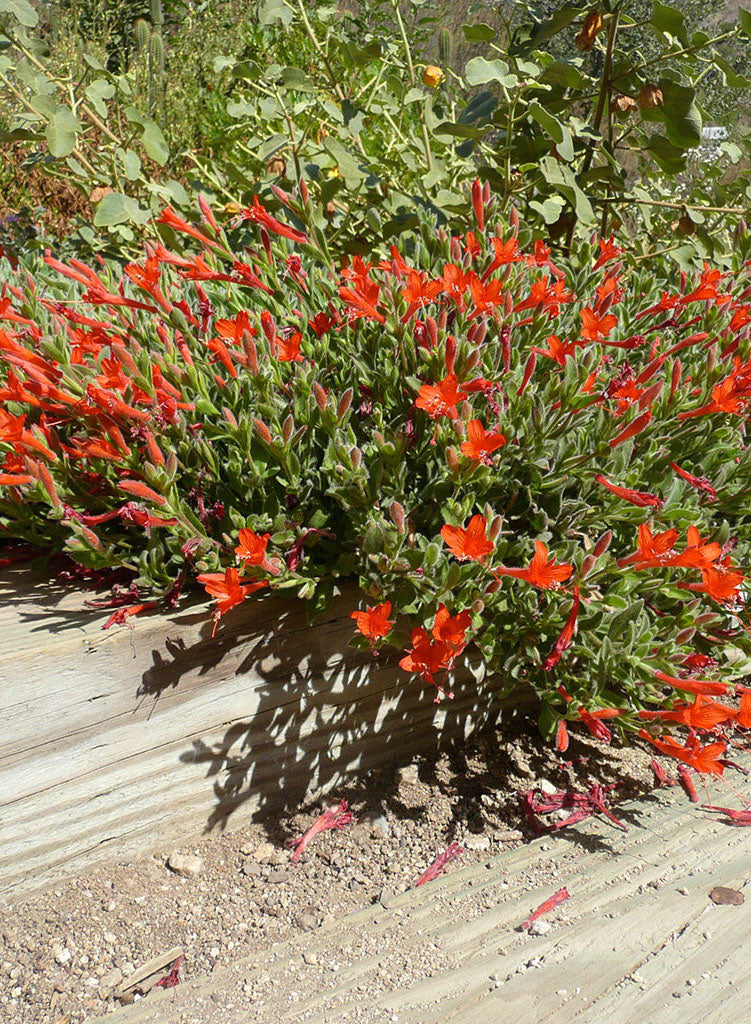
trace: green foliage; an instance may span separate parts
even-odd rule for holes
[[[357,644],[381,645],[384,637],[404,653],[401,665],[444,690],[466,646],[472,642],[503,687],[529,686],[542,703],[542,721],[548,733],[563,719],[585,726],[581,711],[617,712],[624,730],[639,729],[639,708],[663,709],[674,691],[687,693],[698,664],[729,682],[743,672],[751,652],[744,605],[751,544],[751,452],[744,438],[751,393],[749,234],[741,233],[725,266],[682,278],[670,261],[630,261],[612,242],[577,244],[573,259],[560,266],[527,226],[499,216],[500,202],[477,182],[472,189],[473,218],[452,238],[428,216],[387,260],[356,258],[338,268],[328,244],[333,234],[303,186],[294,194],[276,189],[277,215],[257,202],[242,211],[228,236],[204,200],[198,225],[166,212],[161,219],[162,244],[136,263],[67,266],[52,259],[3,272],[11,282],[0,345],[0,527],[4,537],[72,558],[94,576],[114,569],[133,584],[113,595],[114,623],[158,599],[173,601],[196,580],[218,599],[218,615],[265,587],[300,595],[322,612],[339,582],[355,577],[381,626],[363,625]],[[182,235],[201,247],[200,256],[183,257],[165,247]],[[118,219],[127,197],[110,195],[99,206]]]

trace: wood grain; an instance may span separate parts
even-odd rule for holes
[[[81,595],[42,583],[27,572],[15,571],[0,576],[0,689],[4,727],[0,747],[0,898],[23,896],[108,859],[120,859],[244,822],[261,812],[295,807],[313,794],[329,790],[370,767],[402,761],[497,720],[502,704],[497,680],[486,679],[479,664],[455,681],[455,701],[439,706],[433,703],[434,691],[416,683],[390,661],[348,647],[354,629],[349,614],[359,598],[349,587],[323,619],[310,627],[302,602],[275,597],[251,601],[226,617],[212,640],[209,607],[199,603],[171,615],[135,619],[132,626],[101,631],[106,615],[85,610]]]
[[[190,978],[169,998],[162,993],[99,1020],[122,1024],[178,1024],[186,1020],[219,1024],[343,1024],[399,1019],[400,1024],[482,1024],[506,1020],[521,1024],[633,1024],[638,1021],[666,1024],[733,1024],[747,1019],[751,930],[749,863],[751,830],[726,826],[690,803],[677,788],[617,808],[630,829],[626,834],[597,818],[462,870],[461,865],[429,885],[397,895],[387,910],[376,905],[256,952],[205,977]],[[572,897],[545,919],[552,925],[547,934],[533,935],[519,928],[532,909],[565,884]],[[739,907],[713,905],[708,894],[717,883],[744,890],[747,902]],[[336,973],[309,964],[301,955],[314,953],[319,964],[337,963]],[[751,781],[734,777],[744,799],[751,797]],[[710,780],[712,803],[725,791],[719,782]],[[249,984],[254,992],[252,1003],[241,994]]]

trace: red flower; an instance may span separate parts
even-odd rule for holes
[[[597,270],[607,262],[620,256],[623,250],[614,243],[614,237],[611,235],[610,239],[606,241],[601,239],[599,242],[600,253],[592,269]]]
[[[494,548],[494,543],[486,537],[487,522],[484,516],[476,514],[471,519],[466,529],[445,524],[441,531],[441,536],[456,558],[460,561],[469,560],[483,562]]]
[[[467,610],[462,611],[452,617],[445,605],[441,603],[435,617],[432,632],[434,639],[445,644],[457,655],[466,646],[465,635],[467,630],[471,625],[471,613]]]
[[[727,695],[729,688],[728,684],[716,681],[689,679],[682,679],[671,676],[660,670],[654,670],[654,676],[660,681],[678,689],[696,694],[715,696]]]
[[[286,338],[281,335],[276,336],[275,353],[276,357],[280,362],[293,361],[302,361],[303,357],[300,353],[300,347],[302,339],[301,331],[294,331]]]
[[[473,460],[490,464],[489,456],[506,443],[506,438],[499,432],[486,431],[481,421],[476,419],[471,419],[467,426],[468,439],[462,443],[460,450],[464,455]]]
[[[547,349],[533,347],[532,351],[540,355],[551,359],[559,365],[564,366],[567,356],[575,357],[576,350],[577,346],[577,342],[562,342],[557,335],[553,334],[546,339]]]
[[[527,569],[518,569],[501,567],[494,572],[499,576],[508,576],[526,581],[531,585],[540,589],[555,589],[573,574],[573,566],[567,563],[555,564],[555,557],[550,557],[546,545],[540,541],[535,541],[535,553]]]
[[[713,503],[717,498],[717,492],[706,477],[699,477],[695,476],[675,463],[671,461],[670,466],[680,477],[688,482],[694,488],[707,494],[707,500]]]
[[[725,767],[720,760],[725,755],[726,743],[720,741],[714,742],[702,747],[697,737],[690,738],[685,746],[681,746],[676,740],[668,736],[658,739],[653,738],[646,730],[640,730],[638,734],[664,753],[692,766],[699,773],[722,775]]]
[[[270,534],[259,535],[249,528],[242,528],[237,535],[239,543],[235,548],[235,555],[247,565],[258,566],[274,575],[279,575],[279,567],[268,559],[266,552]]]
[[[573,587],[574,600],[565,624],[549,655],[542,664],[543,670],[550,671],[557,663],[563,654],[571,645],[576,628],[576,623],[580,605],[580,594],[579,587]]]
[[[438,692],[435,698],[435,702],[439,702],[446,696],[452,699],[453,693],[446,694],[442,687],[435,680],[436,673],[443,669],[450,668],[455,654],[446,642],[433,640],[424,628],[418,627],[413,630],[412,637],[412,646],[405,654],[399,663],[400,667],[409,672],[418,673],[421,678],[435,686]]]
[[[702,583],[678,583],[679,588],[705,593],[719,603],[735,602],[738,598],[739,588],[743,585],[745,577],[741,572],[732,570],[729,557],[714,566],[708,566],[701,569],[702,577]]]
[[[664,501],[655,495],[646,492],[642,492],[627,488],[614,484],[607,480],[602,474],[595,475],[595,481],[605,487],[618,497],[640,507],[651,507],[659,509],[664,505]]]
[[[684,706],[668,711],[640,711],[638,716],[642,719],[659,719],[665,721],[674,721],[693,729],[708,730],[721,723],[736,717],[738,713],[734,709],[717,702],[702,694],[697,694],[693,704]]]
[[[388,618],[392,609],[391,602],[387,601],[379,605],[369,606],[364,610],[352,611],[349,616],[356,621],[357,631],[371,641],[377,640],[386,637],[395,623]]]
[[[408,309],[401,318],[403,323],[407,322],[418,309],[434,299],[443,289],[443,280],[427,281],[425,273],[414,270],[409,270],[406,284],[402,291],[402,295],[408,303]]]
[[[275,234],[298,243],[303,243],[307,241],[307,236],[303,233],[284,224],[271,215],[260,202],[257,196],[253,197],[253,206],[242,209],[242,219],[255,222]]]
[[[312,826],[301,836],[287,841],[286,845],[295,849],[291,859],[294,862],[298,861],[304,851],[315,836],[326,830],[342,828],[353,823],[355,819],[353,813],[348,809],[349,805],[346,800],[341,800],[338,805],[323,812]]]
[[[638,539],[637,550],[634,554],[618,560],[617,564],[621,567],[632,564],[637,563],[637,568],[642,569],[648,566],[667,564],[667,556],[672,550],[678,538],[678,530],[673,528],[654,535],[647,524],[641,524],[638,529]]]
[[[468,397],[467,393],[457,389],[458,380],[456,374],[452,373],[434,385],[425,384],[420,388],[416,402],[416,407],[426,411],[432,419],[436,419],[441,416],[446,416],[452,419],[457,419],[457,404]]]
[[[249,594],[268,585],[268,580],[263,580],[247,584],[241,584],[237,568],[228,567],[224,572],[201,574],[197,577],[198,581],[203,584],[208,594],[217,600],[214,632],[219,618],[233,607],[242,603]]]
[[[580,313],[582,324],[581,337],[583,340],[596,342],[600,341],[608,336],[617,323],[617,317],[612,314],[605,314],[598,316],[591,307],[584,307]]]

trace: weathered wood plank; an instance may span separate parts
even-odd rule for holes
[[[0,754],[0,897],[22,896],[93,863],[122,858],[202,834],[208,828],[242,824],[258,811],[296,805],[315,792],[329,790],[356,773],[430,749],[498,719],[497,682],[485,678],[479,665],[455,683],[456,699],[447,706],[434,705],[432,689],[417,685],[386,658],[375,659],[348,646],[354,628],[348,614],[358,599],[351,587],[317,626],[309,627],[302,602],[275,597],[251,602],[227,616],[213,640],[208,606],[199,604],[170,616],[136,619],[132,627],[101,631],[106,615],[82,612],[82,596],[43,587],[27,573],[14,572],[0,579],[0,625],[5,639],[0,655],[0,696],[4,726]]]
[[[391,909],[370,908],[257,953],[206,978],[188,981],[171,999],[158,995],[106,1018],[116,1024],[161,1024],[222,1019],[223,1024],[348,1024],[352,1019],[372,1024],[397,1015],[401,1024],[481,1024],[512,1019],[517,1024],[594,1024],[660,1020],[662,1024],[732,1024],[745,1019],[750,970],[747,952],[751,938],[751,902],[741,907],[716,907],[707,898],[716,883],[741,888],[751,900],[749,831],[717,824],[676,791],[618,809],[631,828],[625,835],[601,821],[584,822],[565,836],[549,837],[399,896]],[[550,934],[534,936],[519,931],[519,923],[536,904],[564,884],[572,897],[553,917]],[[260,998],[231,1013],[241,986],[264,977]],[[316,953],[320,963],[338,962],[337,974],[304,965],[290,973],[302,950]],[[381,978],[385,965],[398,980],[385,992]],[[554,880],[540,886],[539,877],[558,872]],[[751,796],[751,781],[742,781],[741,790]]]

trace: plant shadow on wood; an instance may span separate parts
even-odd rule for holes
[[[435,690],[406,676],[397,666],[397,655],[376,657],[348,646],[354,629],[348,614],[353,602],[345,595],[313,626],[308,625],[301,604],[272,598],[257,603],[251,612],[243,608],[222,622],[213,640],[209,621],[202,630],[198,641],[190,645],[166,638],[163,650],[152,650],[153,665],[144,673],[139,693],[157,699],[180,684],[187,674],[200,677],[224,668],[225,678],[234,677],[240,690],[247,688],[247,714],[225,724],[223,734],[214,741],[198,736],[181,756],[182,762],[206,764],[206,776],[213,780],[216,803],[205,830],[225,829],[231,817],[244,803],[255,813],[296,808],[314,793],[322,793],[378,766],[405,763],[419,755],[454,745],[471,731],[497,723],[503,706],[497,680],[484,678],[478,659],[458,673],[453,684],[455,700],[434,704]],[[187,617],[177,616],[171,621],[178,625]]]

